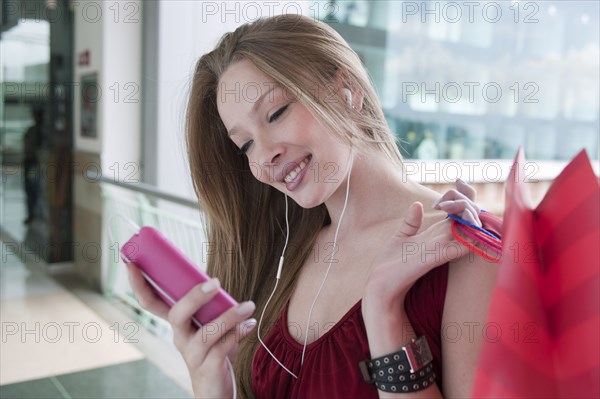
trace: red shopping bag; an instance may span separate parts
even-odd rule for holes
[[[524,155],[520,148],[507,183],[502,252],[498,278],[492,300],[487,323],[484,330],[484,340],[472,396],[478,398],[504,398],[508,397],[537,398],[600,398],[600,187],[585,151],[580,152],[555,180],[542,201],[535,209],[531,208],[524,176]]]

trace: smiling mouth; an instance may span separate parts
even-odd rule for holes
[[[299,163],[297,167],[286,175],[283,180],[286,183],[290,183],[296,179],[296,178],[308,164],[312,157],[312,155],[308,155],[304,160]]]

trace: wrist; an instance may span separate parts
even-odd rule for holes
[[[375,357],[399,350],[405,344],[415,337],[415,332],[406,313],[403,300],[399,300],[392,303],[385,302],[375,299],[370,300],[363,300],[362,312],[372,357]]]
[[[363,304],[371,308],[376,309],[378,313],[383,312],[395,312],[404,309],[404,300],[408,291],[403,289],[399,288],[397,284],[390,284],[390,281],[368,281],[365,285],[363,295]]]
[[[425,337],[421,336],[420,338],[412,340],[397,351],[375,358],[369,359],[359,362],[359,366],[364,380],[375,385],[380,391],[396,393],[407,393],[422,390],[434,385],[436,376],[432,363],[433,358]]]

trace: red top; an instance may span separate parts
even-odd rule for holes
[[[358,363],[371,357],[361,309],[361,300],[357,303],[334,325],[325,332],[315,341],[307,345],[305,353],[304,362],[301,367],[303,344],[298,342],[287,329],[287,313],[288,301],[279,319],[264,341],[269,350],[289,369],[300,378],[295,378],[282,368],[260,344],[252,363],[252,377],[254,394],[258,398],[347,398],[374,399],[379,397],[375,386],[364,381]],[[441,322],[447,285],[448,265],[446,264],[431,271],[416,282],[407,295],[405,305],[408,317],[417,335],[426,335],[433,357],[433,364],[437,377],[437,383],[441,391]]]

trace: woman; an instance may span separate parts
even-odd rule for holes
[[[187,116],[187,141],[193,184],[206,217],[210,251],[207,272],[218,279],[197,287],[170,310],[150,290],[134,265],[129,265],[132,286],[142,306],[172,323],[175,345],[185,358],[197,397],[231,397],[235,390],[228,375],[226,356],[233,362],[240,397],[429,397],[465,397],[470,394],[488,301],[495,276],[495,266],[470,254],[453,240],[445,211],[479,224],[473,190],[463,183],[443,196],[407,179],[399,150],[384,118],[380,104],[358,57],[335,31],[322,23],[295,14],[258,20],[224,36],[213,51],[203,56],[196,65]],[[403,346],[415,347],[410,338],[424,336],[434,360],[415,373],[394,371],[395,383],[374,385],[362,378],[359,362],[395,353]],[[190,322],[191,315],[214,295],[219,283],[239,301],[251,299],[217,318],[210,334],[206,325],[197,332]],[[420,386],[403,388],[398,378],[417,378]],[[361,366],[369,373],[381,371],[367,362]],[[258,330],[252,314],[257,308],[261,317]],[[275,286],[281,253],[286,255]]]

